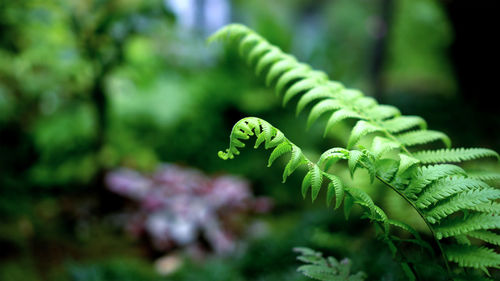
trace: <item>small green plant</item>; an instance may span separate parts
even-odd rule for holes
[[[351,275],[351,262],[347,258],[340,261],[340,262],[333,257],[323,257],[321,253],[308,248],[298,247],[293,249],[300,254],[297,259],[307,264],[300,266],[297,270],[306,276],[317,280],[326,281],[361,281],[365,280],[365,273],[361,272]]]
[[[358,120],[352,129],[346,146],[327,149],[316,162],[308,158],[299,147],[286,138],[282,132],[266,121],[255,117],[247,117],[237,122],[232,129],[229,148],[218,153],[221,159],[233,159],[245,145],[243,141],[256,136],[255,148],[262,144],[268,149],[273,149],[269,159],[269,166],[280,156],[290,153],[291,157],[284,169],[283,181],[300,166],[306,166],[308,171],[304,177],[301,190],[304,198],[310,189],[312,200],[316,199],[323,185],[327,186],[327,204],[337,209],[342,205],[347,219],[353,204],[363,207],[365,217],[372,222],[396,257],[400,240],[393,234],[396,227],[410,233],[413,237],[407,240],[438,256],[446,279],[478,278],[487,280],[488,268],[500,268],[500,255],[493,249],[500,244],[500,235],[496,233],[500,226],[500,203],[500,191],[490,186],[487,181],[500,178],[498,174],[485,172],[469,173],[455,163],[486,157],[500,157],[495,151],[483,148],[451,148],[451,141],[444,133],[427,129],[427,123],[419,116],[403,116],[396,107],[378,104],[374,99],[363,95],[360,91],[346,88],[339,82],[330,81],[326,74],[298,61],[291,55],[285,53],[245,26],[237,24],[225,26],[208,40],[238,45],[240,54],[255,70],[257,75],[265,75],[266,85],[274,85],[277,95],[282,95],[284,106],[295,97],[300,97],[297,104],[297,115],[314,103],[308,115],[308,127],[322,115],[328,113],[330,117],[326,125],[325,134],[337,123],[347,119]],[[361,189],[349,186],[338,176],[329,172],[330,166],[345,159],[352,177],[357,169],[367,169],[372,182],[376,179],[401,196],[416,211],[427,226],[433,238],[430,244],[426,241],[409,225],[389,218],[383,210],[375,204],[370,196]],[[398,259],[409,280],[416,280],[419,275],[416,262],[409,259]],[[428,144],[440,140],[446,148],[435,150],[418,150],[418,145]],[[375,135],[366,147],[358,145],[361,139],[370,135]]]

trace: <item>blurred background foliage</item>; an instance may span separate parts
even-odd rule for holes
[[[374,280],[398,280],[402,278],[400,270],[383,244],[373,238],[373,230],[364,221],[352,220],[348,223],[319,202],[311,204],[302,200],[298,192],[299,176],[291,177],[286,185],[280,184],[281,166],[265,168],[265,151],[244,151],[238,160],[221,162],[215,153],[227,145],[227,136],[234,122],[245,116],[258,116],[281,128],[291,139],[313,157],[328,148],[345,142],[348,126],[342,125],[323,140],[319,124],[304,134],[305,118],[295,119],[292,108],[282,108],[274,94],[238,59],[235,51],[205,44],[206,37],[222,25],[232,22],[244,22],[275,44],[348,86],[360,89],[382,102],[399,106],[403,113],[421,115],[429,121],[430,127],[449,133],[456,145],[500,148],[499,115],[487,97],[493,92],[494,76],[483,67],[498,63],[498,52],[484,40],[492,38],[493,20],[481,15],[495,10],[487,4],[468,6],[459,1],[415,0],[345,0],[323,1],[287,0],[272,1],[260,0],[83,0],[0,0],[0,280],[306,280],[294,271],[298,264],[292,251],[293,246],[309,246],[340,257],[352,258],[355,271],[363,270]],[[155,251],[147,240],[131,237],[112,218],[125,208],[125,199],[105,189],[104,178],[108,172],[121,166],[148,173],[164,162],[194,167],[210,175],[228,173],[245,176],[251,183],[255,194],[274,198],[275,205],[271,213],[253,216],[257,230],[250,228],[241,236],[241,246],[230,257],[213,255],[197,260],[182,252],[176,254],[176,262],[181,264],[175,272],[162,275],[160,259],[173,253]],[[394,194],[360,176],[352,183],[370,187],[368,191],[398,219],[418,221],[414,214],[405,212],[405,203],[389,200]],[[338,172],[347,177],[348,172],[340,167]]]

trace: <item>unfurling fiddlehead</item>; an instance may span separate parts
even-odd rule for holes
[[[372,98],[364,96],[360,91],[345,88],[341,83],[330,81],[325,73],[311,69],[308,65],[297,61],[293,56],[284,53],[277,47],[272,45],[259,35],[243,25],[234,24],[221,29],[209,39],[238,44],[240,53],[255,69],[257,75],[264,75],[267,86],[273,84],[277,94],[282,95],[283,105],[298,97],[297,115],[311,105],[307,122],[309,126],[325,114],[329,114],[325,134],[336,124],[346,119],[357,119],[345,148],[332,148],[323,153],[317,162],[312,162],[291,142],[278,130],[262,119],[251,117],[240,120],[233,128],[230,138],[230,147],[218,155],[224,159],[232,159],[244,145],[243,141],[255,134],[257,147],[263,142],[266,148],[274,148],[269,160],[269,166],[277,158],[287,153],[292,154],[283,174],[283,180],[303,164],[308,167],[302,186],[302,195],[306,195],[310,188],[313,201],[317,197],[323,183],[327,186],[327,204],[335,200],[335,209],[343,205],[347,215],[353,204],[358,204],[365,208],[365,216],[382,228],[391,246],[390,226],[402,228],[414,234],[418,243],[426,245],[410,226],[388,219],[386,215],[363,190],[346,186],[340,178],[327,172],[330,166],[340,160],[346,160],[352,175],[357,168],[367,169],[373,182],[376,178],[398,193],[417,211],[429,228],[443,257],[445,266],[450,277],[456,275],[447,262],[452,262],[463,268],[469,267],[479,269],[488,274],[488,268],[500,268],[500,256],[492,247],[500,244],[500,236],[496,232],[500,227],[500,192],[484,181],[500,178],[499,174],[482,172],[468,173],[454,163],[486,157],[499,157],[495,151],[482,148],[451,148],[451,141],[444,133],[427,129],[427,123],[419,116],[403,116],[396,107],[385,105],[380,105]],[[446,148],[435,150],[420,150],[417,146],[441,140]],[[356,149],[359,141],[365,137],[375,134],[369,148]],[[402,266],[410,279],[415,278],[408,264],[403,262]]]

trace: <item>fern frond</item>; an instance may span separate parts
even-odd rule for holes
[[[469,210],[473,210],[474,211],[488,213],[496,215],[500,215],[500,203],[494,202],[487,202],[489,203],[485,203],[472,206],[468,207]]]
[[[312,201],[316,201],[315,200],[317,197],[321,188],[322,183],[323,179],[322,171],[320,169],[317,165],[313,165],[312,169],[311,182],[311,189],[312,187],[311,193]]]
[[[212,36],[210,40],[218,40],[237,44],[241,55],[254,69],[256,74],[265,76],[266,85],[273,84],[277,95],[283,94],[283,105],[298,97],[297,114],[312,105],[307,121],[308,127],[326,112],[330,115],[325,128],[325,134],[339,122],[351,118],[359,120],[350,132],[347,148],[352,148],[364,137],[374,132],[382,135],[374,137],[369,149],[351,150],[336,148],[323,153],[317,163],[312,162],[278,130],[265,121],[257,118],[245,118],[236,123],[231,133],[229,149],[218,154],[222,159],[230,159],[239,154],[239,150],[246,145],[244,141],[255,135],[255,148],[263,143],[266,149],[274,148],[269,158],[269,165],[283,154],[291,153],[290,159],[286,165],[283,174],[283,181],[300,166],[306,164],[309,169],[302,182],[302,193],[305,198],[310,187],[312,201],[316,199],[321,188],[323,177],[327,178],[327,205],[335,199],[335,209],[344,203],[344,212],[347,218],[354,202],[368,210],[364,216],[376,221],[377,227],[383,222],[385,238],[392,250],[396,251],[392,238],[388,235],[389,225],[412,230],[406,226],[391,221],[366,193],[359,189],[346,187],[339,178],[325,172],[335,161],[347,159],[349,170],[352,176],[358,167],[368,170],[372,181],[375,176],[402,195],[423,218],[436,239],[451,237],[457,238],[437,242],[439,248],[446,242],[451,242],[453,246],[446,251],[448,258],[462,266],[478,268],[484,270],[488,267],[498,267],[498,261],[487,261],[488,256],[493,260],[498,259],[498,255],[488,249],[469,246],[462,251],[456,245],[460,243],[469,243],[468,237],[479,239],[498,246],[498,233],[486,231],[492,228],[495,232],[500,226],[500,214],[499,191],[491,188],[481,180],[499,180],[500,175],[492,173],[467,173],[460,167],[448,164],[428,166],[424,164],[459,162],[487,157],[500,157],[494,150],[478,148],[450,148],[452,142],[443,132],[427,130],[425,121],[417,116],[403,116],[395,106],[380,105],[372,98],[364,96],[359,90],[345,88],[340,82],[330,81],[324,72],[314,70],[308,65],[300,62],[294,57],[285,53],[245,26],[237,24],[227,26]],[[411,152],[408,147],[427,144],[439,140],[445,144],[446,149]],[[320,266],[311,261],[310,268],[301,268],[310,274],[325,277],[315,266]],[[402,262],[403,269],[412,276],[412,272],[406,262]],[[452,272],[449,267],[444,257],[448,273]]]
[[[272,65],[266,76],[266,80],[265,82],[268,87],[274,80],[276,80],[283,73],[289,71],[298,65],[298,64],[297,60],[293,57],[289,55]],[[297,78],[304,77],[303,73],[297,73],[299,74]]]
[[[500,255],[493,250],[485,247],[472,246],[463,246],[465,245],[457,246],[453,246],[448,246],[445,251],[450,261],[458,263],[461,267],[471,267],[483,270],[483,271],[487,272],[487,267],[500,268]]]
[[[420,129],[425,130],[427,127],[425,120],[420,117],[416,116],[400,116],[384,121],[381,123],[381,127],[385,128],[388,131],[392,133],[396,133],[410,129],[418,126]]]
[[[356,119],[364,119],[360,114],[350,109],[344,108],[338,110],[332,114],[327,122],[327,124],[324,131],[324,135],[325,137],[329,130],[330,131],[333,126],[343,120],[351,118]]]
[[[366,112],[367,116],[368,116],[372,119],[377,120],[382,120],[399,116],[401,115],[401,113],[398,108],[388,105],[379,105],[373,108],[372,108]]]
[[[351,177],[355,174],[354,173],[356,170],[361,164],[360,162],[362,158],[364,156],[362,152],[357,150],[353,150],[349,152],[348,166],[350,171]]]
[[[338,161],[338,160],[345,159],[343,160],[348,159],[349,153],[349,151],[343,148],[332,148],[322,153],[318,161],[317,160],[317,165],[321,167],[324,166],[324,170],[327,171],[331,165]]]
[[[343,107],[343,106],[338,100],[332,99],[327,99],[318,103],[312,108],[307,121],[307,127],[309,127],[323,114],[329,111],[332,111],[337,110]]]
[[[400,162],[399,167],[397,173],[398,176],[400,176],[404,174],[406,172],[412,167],[419,163],[419,160],[412,157],[408,156],[404,154],[400,154]]]
[[[334,196],[335,198],[335,202],[334,209],[338,209],[340,206],[343,200],[344,194],[344,187],[342,181],[336,176],[332,175],[328,175],[328,178],[330,181],[327,188],[327,206],[330,206],[330,204],[333,199]]]
[[[356,188],[347,188],[345,191],[351,195],[354,200],[354,203],[364,206],[370,210],[371,214],[372,215],[379,214],[379,213],[373,201],[369,195],[367,193],[360,189]],[[382,221],[383,219],[387,220],[387,216],[386,215],[384,216],[379,216]]]
[[[495,245],[500,246],[500,235],[496,233],[490,231],[484,230],[480,230],[476,231],[468,232],[467,235],[473,238],[479,239],[491,244]]]
[[[299,94],[299,93],[306,92],[315,88],[321,81],[320,79],[316,77],[311,77],[313,78],[309,78],[303,79],[293,84],[292,86],[287,89],[282,99],[283,106],[285,106],[291,99]],[[323,78],[324,81],[327,78]]]
[[[361,120],[356,123],[356,124],[352,130],[347,146],[348,149],[352,148],[355,144],[357,144],[362,137],[375,132],[380,132],[381,128],[377,126],[371,124],[365,121]]]
[[[306,106],[313,101],[317,99],[320,99],[329,97],[333,97],[334,94],[328,86],[318,86],[308,91],[302,95],[298,103],[297,104],[296,115],[299,115]]]
[[[282,142],[273,150],[269,158],[268,163],[268,167],[270,167],[275,160],[281,156],[289,152],[291,152],[292,148],[292,145],[286,142]]]
[[[418,198],[415,202],[416,206],[420,208],[425,208],[432,204],[434,204],[441,200],[450,196],[464,191],[468,191],[474,189],[489,188],[489,186],[484,182],[472,179],[460,177],[449,177],[447,178],[443,178],[435,182],[419,194]]]
[[[297,259],[307,264],[301,266],[296,270],[310,278],[322,281],[362,281],[366,278],[364,273],[360,272],[351,275],[350,262],[347,258],[339,262],[333,257],[324,258],[320,252],[317,252],[308,248],[299,247],[292,249],[296,252],[300,254]]]
[[[291,156],[290,160],[285,167],[283,174],[283,183],[285,182],[288,176],[289,176],[300,166],[307,163],[307,161],[304,157],[300,148],[296,146],[292,146]]]
[[[464,234],[472,231],[481,230],[494,229],[500,227],[500,216],[493,215],[482,213],[476,213],[464,218],[459,217],[443,221],[440,225],[436,226],[436,234],[438,239]]]
[[[378,158],[382,157],[385,153],[391,150],[400,148],[400,144],[386,138],[378,136],[377,136],[373,139],[371,151],[377,159]]]
[[[300,63],[295,66],[289,70],[285,72],[280,76],[279,77],[276,83],[275,90],[276,88],[276,95],[280,96],[282,92],[283,92],[287,85],[291,85],[294,83],[292,82],[300,81],[300,79],[304,79],[309,77],[311,70],[309,66]]]
[[[500,159],[498,154],[494,151],[489,149],[481,148],[456,148],[452,149],[446,149],[423,151],[414,153],[414,157],[422,161],[422,163],[440,163],[455,162],[459,162],[477,159],[487,157],[495,157]]]
[[[255,70],[256,75],[259,76],[264,70],[264,69],[268,67],[277,61],[281,60],[286,58],[280,50],[276,47],[274,47],[268,52],[259,59],[256,65]]]
[[[447,176],[460,175],[465,175],[465,171],[461,168],[457,166],[448,164],[441,164],[443,165],[423,166],[418,168],[417,172],[413,175],[410,183],[408,187],[404,191],[405,195],[411,198],[416,199],[415,193],[416,194],[420,193],[422,189],[434,181]]]
[[[467,175],[471,178],[472,178],[485,181],[500,181],[500,173],[485,171],[467,171]]]
[[[426,130],[418,130],[416,131],[412,131],[398,135],[397,138],[400,143],[406,146],[411,146],[425,144],[440,140],[447,146],[445,147],[451,147],[451,141],[448,136],[443,133],[438,131]]]
[[[473,190],[465,192],[460,193],[445,201],[425,212],[427,218],[429,222],[434,223],[447,216],[461,210],[465,210],[473,208],[477,205],[481,204],[485,204],[493,200],[500,199],[500,190],[493,189],[489,188],[490,189]]]

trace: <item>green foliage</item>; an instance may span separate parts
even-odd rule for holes
[[[357,119],[345,148],[335,148],[324,153],[317,162],[309,160],[298,147],[285,137],[282,132],[264,120],[254,117],[244,118],[235,124],[230,136],[230,147],[224,152],[218,152],[221,159],[233,159],[245,145],[243,141],[254,135],[257,139],[255,147],[264,142],[266,149],[274,148],[270,158],[269,165],[280,156],[292,151],[292,156],[285,169],[284,179],[300,165],[305,165],[308,169],[302,184],[302,193],[305,197],[310,186],[312,201],[316,199],[323,183],[328,182],[327,199],[329,203],[335,196],[336,208],[343,202],[346,218],[354,204],[364,208],[364,216],[375,224],[381,231],[381,237],[396,255],[398,251],[394,237],[391,233],[391,226],[402,227],[401,223],[390,220],[381,208],[376,205],[367,193],[360,189],[348,186],[337,177],[328,172],[328,167],[339,160],[346,159],[352,176],[358,168],[367,170],[373,181],[375,177],[400,195],[417,211],[428,227],[443,258],[442,262],[450,277],[456,273],[447,262],[454,262],[460,267],[471,267],[488,273],[487,268],[500,268],[500,255],[486,245],[496,241],[492,235],[478,235],[477,231],[497,230],[500,226],[496,200],[500,199],[500,193],[477,177],[470,177],[461,167],[443,163],[464,161],[489,156],[499,156],[493,150],[474,148],[462,148],[450,149],[451,141],[444,133],[427,129],[424,119],[414,116],[402,116],[397,108],[379,104],[372,98],[366,97],[359,91],[345,88],[338,82],[329,81],[326,74],[297,61],[293,56],[284,53],[257,34],[243,25],[233,24],[222,29],[211,37],[209,41],[221,41],[230,44],[239,44],[241,56],[247,59],[248,64],[255,67],[258,74],[262,74],[269,85],[274,83],[277,95],[283,95],[283,104],[301,95],[296,112],[303,112],[309,104],[316,102],[309,113],[308,126],[315,122],[322,114],[329,113],[330,117],[326,126],[328,130],[336,123],[347,118]],[[469,233],[483,245],[461,249],[461,242]],[[437,141],[442,141],[447,149],[433,150],[422,150],[423,145],[433,144]],[[409,279],[416,279],[411,264],[403,260],[401,264]],[[425,244],[411,227],[406,225],[402,228],[408,230],[419,244]],[[363,139],[372,143],[369,149],[356,145]],[[377,134],[371,141],[366,137]],[[388,151],[395,151],[397,156]]]
[[[297,247],[293,250],[300,254],[297,259],[307,264],[299,267],[297,270],[306,276],[316,280],[325,281],[360,281],[365,280],[365,275],[362,271],[351,275],[351,263],[349,259],[344,259],[340,262],[333,257],[323,257],[322,253],[314,251],[308,248]]]

